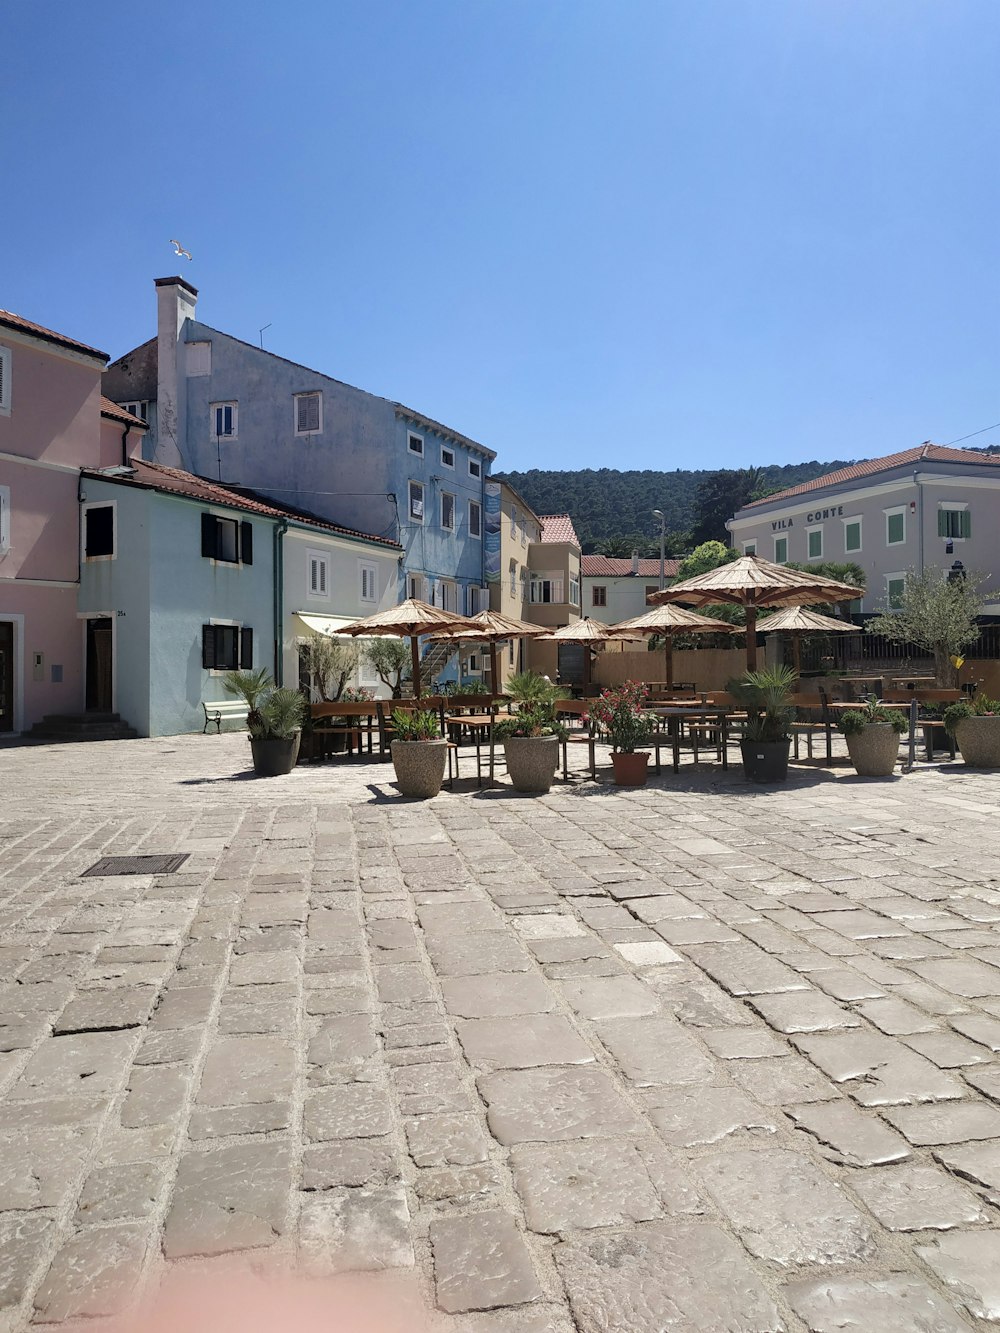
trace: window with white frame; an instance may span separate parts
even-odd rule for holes
[[[575,606],[579,606],[581,601],[580,594],[580,585],[579,580],[571,577],[569,583],[569,603]]]
[[[83,509],[83,531],[82,535],[84,560],[89,561],[114,559],[116,554],[116,507],[114,502],[84,504]]]
[[[424,440],[422,436],[411,431],[408,434],[408,451],[422,457],[424,452]]]
[[[481,464],[478,460],[469,459],[468,466],[469,475],[474,478],[480,478],[482,474]]]
[[[941,504],[938,508],[938,536],[947,540],[965,540],[971,537],[971,516],[967,504]]]
[[[859,553],[862,549],[862,517],[854,517],[844,520],[844,548],[846,554]]]
[[[787,562],[788,556],[788,542],[787,537],[776,537],[774,540],[774,562],[780,564]]]
[[[313,434],[322,431],[322,395],[318,390],[294,395],[294,423],[296,435]]]
[[[510,519],[510,537],[516,539],[518,526],[518,511],[516,507],[514,507],[511,512]]]
[[[511,560],[509,568],[510,586],[510,595],[516,597],[518,585],[518,567],[516,561]]]
[[[883,511],[885,515],[886,529],[886,546],[904,544],[906,539],[906,526],[905,519],[906,511],[904,507],[900,507]]]
[[[408,509],[410,520],[422,523],[424,522],[424,487],[422,483],[411,480],[408,485]]]
[[[455,455],[454,450],[443,445],[440,451],[441,465],[446,468],[454,470],[455,466]]]
[[[360,686],[377,687],[382,683],[374,667],[369,660],[362,645],[358,669],[358,679]]]
[[[422,600],[426,600],[426,594],[425,581],[422,575],[410,575],[408,578],[408,597],[413,599]]]
[[[755,540],[751,541],[747,541],[743,543],[743,552],[745,556],[755,556],[757,553],[757,544]]]
[[[237,438],[238,432],[238,403],[234,401],[210,404],[210,427],[213,439],[218,440],[225,438]]]
[[[124,410],[137,417],[143,421],[148,423],[148,400],[136,400],[121,404]]]
[[[321,552],[309,551],[307,555],[308,575],[308,594],[315,597],[327,597],[329,589],[329,557]]]
[[[0,486],[0,556],[4,555],[10,549],[11,539],[11,519],[10,488],[6,486]]]
[[[807,558],[810,560],[821,559],[823,555],[823,531],[822,527],[807,529]]]
[[[531,603],[564,603],[564,580],[562,576],[556,575],[554,576],[540,576],[531,579],[529,598]]]
[[[521,567],[519,574],[519,589],[520,599],[523,604],[528,599],[528,572],[525,567]]]
[[[476,539],[481,539],[482,533],[482,513],[481,504],[477,501],[473,500],[469,500],[468,507],[468,521],[469,537]]]
[[[483,670],[482,659],[480,655],[476,653],[470,653],[466,662],[466,667],[469,674],[475,676],[481,675]]]
[[[440,590],[439,606],[449,612],[458,614],[458,587],[456,583],[442,579],[439,586]]]
[[[368,603],[374,603],[378,601],[378,582],[377,567],[374,563],[359,562],[360,596],[361,601]]]
[[[253,565],[253,524],[248,521],[241,521],[204,512],[201,517],[201,553],[203,557],[229,564]]]
[[[253,628],[237,623],[213,621],[202,625],[202,668],[214,672],[253,669]]]
[[[885,575],[886,587],[886,605],[891,610],[896,610],[902,607],[906,581],[905,573],[899,573]]]
[[[592,605],[595,607],[607,607],[607,589],[606,585],[593,585],[591,590],[592,592]]]
[[[455,495],[448,492],[441,492],[441,528],[447,531],[454,531],[455,527]]]
[[[6,347],[0,346],[0,414],[9,416],[11,408],[11,350]]]

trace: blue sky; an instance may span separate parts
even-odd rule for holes
[[[199,317],[252,342],[263,324],[268,349],[412,406],[497,449],[499,467],[707,467],[875,456],[931,439],[944,443],[1000,420],[998,377],[998,187],[1000,6],[990,0],[299,0],[293,5],[176,0],[166,5],[7,0],[4,11],[5,207],[0,213],[1,305],[119,355],[155,331],[153,279],[180,270],[200,290]],[[192,250],[193,262],[173,259],[170,236]],[[1000,428],[971,442],[1000,442]]]

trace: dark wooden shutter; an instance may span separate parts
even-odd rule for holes
[[[243,564],[248,565],[252,565],[253,561],[253,528],[251,522],[242,522],[240,525],[240,558]]]
[[[202,513],[201,520],[201,553],[203,557],[215,558],[217,553],[217,524],[215,516],[207,513]]]
[[[240,669],[247,670],[253,668],[253,628],[245,627],[240,630],[239,663]]]
[[[962,538],[967,539],[971,537],[971,514],[969,510],[964,510],[960,512],[960,534]]]
[[[216,664],[216,636],[215,627],[211,625],[202,625],[202,668],[207,669],[214,669]]]

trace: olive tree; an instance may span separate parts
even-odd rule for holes
[[[943,688],[954,688],[957,683],[957,671],[951,660],[979,637],[977,619],[983,598],[982,587],[986,577],[980,574],[965,574],[950,577],[938,569],[929,569],[920,574],[912,572],[906,578],[900,607],[873,617],[865,626],[867,632],[882,635],[896,642],[912,643],[933,655],[937,684]]]
[[[308,678],[311,688],[316,691],[323,702],[335,701],[339,699],[358,665],[358,650],[355,644],[342,638],[322,635],[312,635],[298,639],[300,672]]]
[[[392,699],[402,698],[402,680],[404,672],[410,664],[411,654],[408,643],[401,638],[387,637],[376,637],[366,641],[362,650],[364,660],[375,672],[383,683],[390,689]]]

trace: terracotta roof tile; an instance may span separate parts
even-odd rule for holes
[[[581,557],[581,574],[586,577],[622,577],[633,576],[632,560],[628,558],[613,558],[600,555],[586,555]],[[659,576],[660,562],[658,558],[641,558],[638,563],[639,567],[636,576],[646,578]],[[675,577],[678,571],[680,560],[675,558],[667,558],[664,563],[664,572],[667,577]]]
[[[147,423],[140,418],[129,412],[123,407],[102,395],[100,400],[101,406],[101,415],[131,425],[147,429]]]
[[[1000,457],[937,445],[927,442],[919,446],[897,453],[870,460],[863,460],[849,466],[749,503],[746,509],[793,497],[816,490],[845,484],[919,461],[1000,464]]]
[[[181,470],[135,459],[128,465],[134,470],[133,475],[117,473],[111,476],[96,470],[85,470],[85,475],[183,496],[273,518],[289,518],[322,530],[356,538],[394,549],[399,549],[398,543],[394,540],[362,532],[288,510],[272,503],[243,494]]]
[[[542,528],[541,539],[542,543],[567,543],[579,546],[579,541],[569,514],[538,515]]]
[[[12,312],[0,309],[0,328],[6,327],[100,359],[106,362],[109,358],[109,354],[30,321]]]

